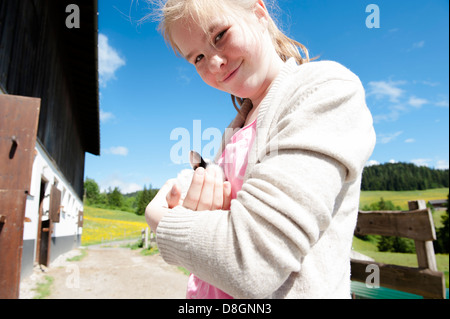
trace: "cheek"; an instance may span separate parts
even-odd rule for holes
[[[252,47],[251,40],[249,37],[245,36],[243,37],[238,37],[233,39],[227,44],[226,51],[227,52],[229,56],[238,56],[250,53],[252,51],[251,48]]]
[[[197,72],[203,81],[208,85],[212,87],[216,88],[218,87],[214,76],[209,73],[209,72],[201,70],[197,70]]]
[[[259,36],[255,34],[251,33],[247,33],[241,38],[234,41],[230,44],[230,48],[229,52],[233,55],[241,55],[245,56],[251,60],[251,61],[256,62],[255,59],[258,59],[261,54],[263,50],[262,42]]]

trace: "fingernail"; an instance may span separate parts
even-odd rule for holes
[[[203,167],[199,167],[198,169],[197,167],[196,174],[201,176],[204,175],[204,169]]]

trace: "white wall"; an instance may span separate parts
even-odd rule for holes
[[[83,210],[83,203],[56,165],[47,154],[44,148],[38,140],[35,149],[36,154],[33,165],[31,183],[29,193],[26,204],[25,217],[27,217],[32,221],[24,223],[24,240],[37,239],[39,215],[39,204],[41,180],[45,180],[45,195],[43,203],[43,221],[49,218],[50,193],[51,187],[56,181],[56,186],[61,192],[61,205],[63,207],[60,213],[60,223],[53,223],[53,230],[52,237],[73,236],[80,235],[82,231],[78,226],[78,212]]]

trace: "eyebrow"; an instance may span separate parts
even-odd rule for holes
[[[186,56],[183,57],[188,61],[190,61],[193,54],[194,53],[190,53]]]
[[[212,24],[208,29],[208,33],[211,34],[220,26],[218,23],[214,23],[216,24]],[[190,53],[183,57],[188,61],[190,61],[194,53],[192,52]]]

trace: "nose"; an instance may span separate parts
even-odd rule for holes
[[[222,56],[217,54],[215,54],[211,56],[208,62],[208,68],[210,72],[214,74],[220,72],[222,68],[226,63],[226,59]]]

